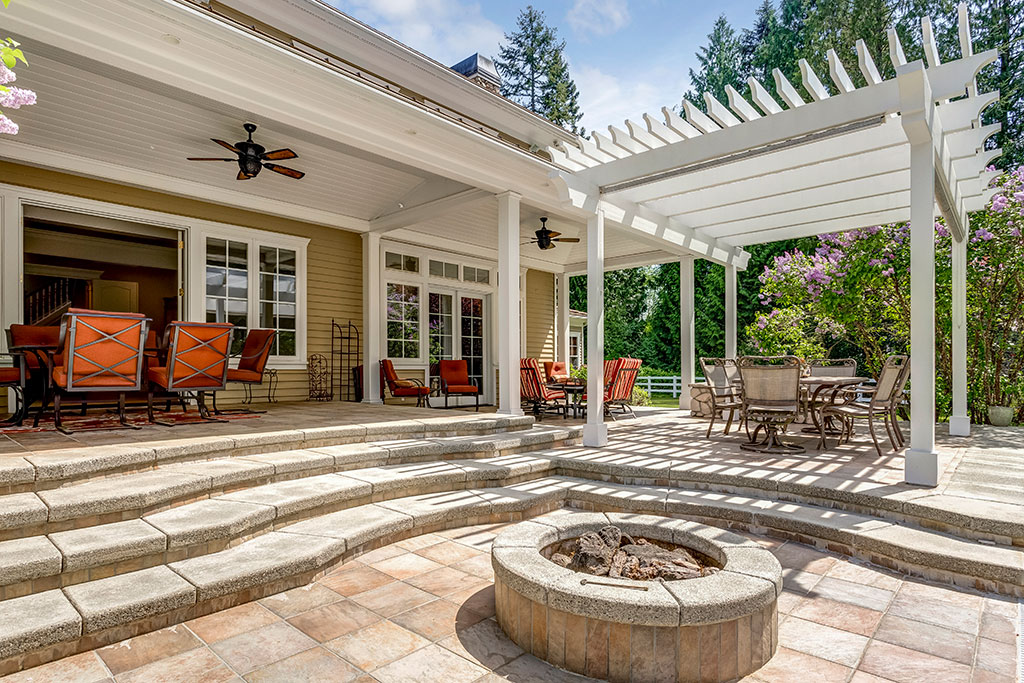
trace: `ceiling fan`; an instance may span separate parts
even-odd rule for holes
[[[189,161],[216,161],[237,162],[239,170],[236,180],[246,180],[256,177],[260,172],[264,168],[295,179],[301,179],[305,174],[299,171],[272,163],[264,162],[298,158],[298,154],[287,148],[267,152],[263,146],[253,142],[252,135],[258,127],[254,124],[246,123],[242,126],[248,134],[248,139],[238,142],[233,145],[222,140],[210,138],[212,141],[236,154],[238,158],[188,158]]]
[[[573,243],[580,243],[580,238],[559,237],[561,233],[549,230],[546,226],[547,217],[541,217],[540,220],[542,224],[541,228],[535,232],[536,238],[523,244],[537,244],[541,250],[547,250],[555,247],[554,242]]]

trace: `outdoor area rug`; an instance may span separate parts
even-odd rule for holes
[[[71,432],[123,429],[115,412],[97,413],[83,416],[74,411],[69,410],[62,415],[63,426]],[[22,426],[12,426],[0,428],[0,434],[21,434],[57,431],[53,423],[52,415],[44,415],[38,427],[32,427],[32,417],[27,418]],[[162,422],[168,422],[178,425],[192,424],[203,422],[197,410],[191,409],[186,413],[182,413],[178,408],[169,412],[156,412],[156,419]],[[127,411],[127,422],[131,425],[141,427],[150,426],[146,412],[142,411]],[[223,414],[215,417],[230,421],[262,417],[260,414]]]

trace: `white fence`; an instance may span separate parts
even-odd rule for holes
[[[635,386],[644,389],[649,393],[665,394],[669,394],[674,398],[678,398],[683,389],[682,378],[679,376],[637,376]],[[700,378],[694,381],[700,382],[704,380]]]

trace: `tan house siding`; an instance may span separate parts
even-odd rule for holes
[[[554,275],[545,271],[529,270],[526,277],[526,313],[525,317],[526,333],[526,355],[544,361],[554,360],[556,345],[555,337],[556,333],[554,283]]]
[[[0,161],[0,180],[10,184],[156,211],[308,238],[307,263],[307,353],[329,353],[332,317],[344,324],[351,320],[362,334],[362,273],[361,238],[357,233],[135,188],[123,185]],[[309,393],[306,370],[280,370],[277,400],[304,400]],[[241,396],[241,389],[234,389],[223,397],[225,403]],[[256,389],[256,396],[265,400],[266,387]]]

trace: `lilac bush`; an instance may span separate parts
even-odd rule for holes
[[[18,42],[10,38],[0,38],[0,134],[16,135],[19,131],[19,125],[4,114],[4,109],[18,109],[24,106],[34,105],[36,101],[36,93],[30,90],[10,85],[17,77],[14,69],[19,62],[27,66],[27,62]],[[11,0],[0,0],[6,8]]]
[[[899,223],[819,236],[812,250],[783,253],[761,276],[761,300],[766,309],[746,331],[751,347],[762,353],[827,354],[838,342],[848,342],[863,350],[867,374],[877,373],[887,355],[909,351],[910,290],[909,285],[909,223]],[[1024,242],[1020,233],[1024,225],[1024,169],[1017,169],[994,180],[998,190],[985,210],[971,215],[968,243],[968,326],[970,407],[974,420],[983,421],[989,405],[1003,405],[1024,399]],[[951,233],[941,221],[935,223],[936,271],[936,346],[938,413],[948,415],[950,386],[951,278]]]

